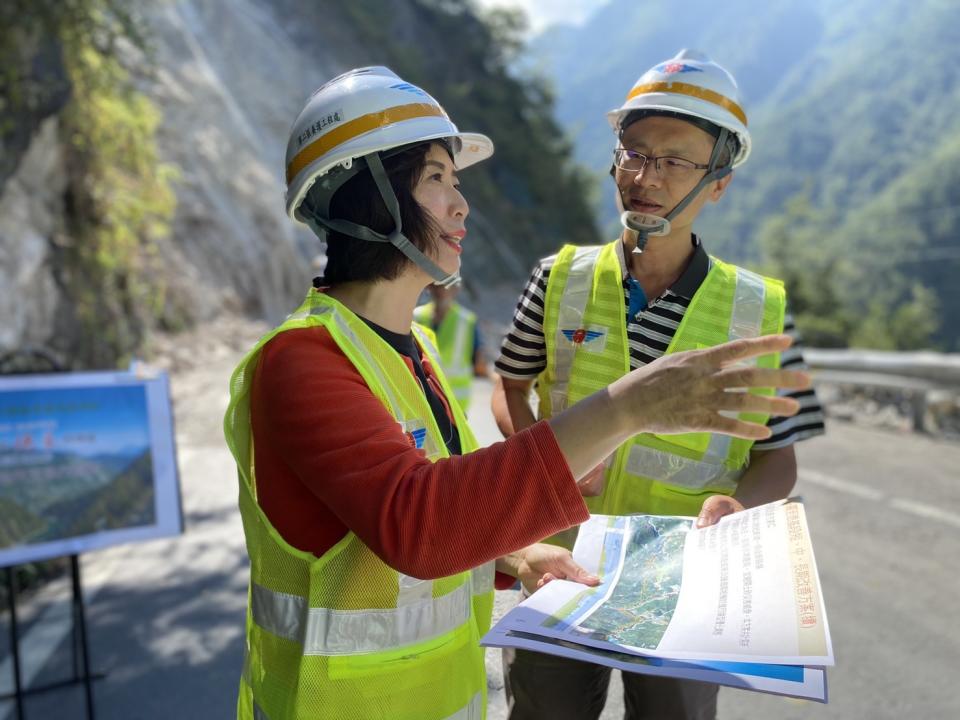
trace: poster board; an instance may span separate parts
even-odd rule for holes
[[[183,525],[168,378],[164,372],[146,375],[136,372],[86,372],[0,376],[0,567],[83,553],[119,544],[181,534]]]

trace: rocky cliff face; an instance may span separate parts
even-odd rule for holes
[[[312,87],[344,66],[332,57],[308,58],[292,43],[275,16],[271,3],[255,0],[188,0],[156,4],[149,13],[153,57],[141,55],[135,58],[139,86],[159,106],[164,118],[157,137],[162,159],[181,169],[175,185],[178,204],[166,260],[173,292],[194,309],[195,319],[206,319],[227,308],[278,320],[309,281],[309,259],[321,250],[308,231],[286,219],[283,204],[283,160],[289,126]],[[306,65],[312,69],[308,74],[296,70]]]
[[[63,210],[63,162],[59,147],[56,116],[69,97],[69,86],[56,44],[40,33],[31,33],[14,44],[17,60],[32,71],[22,87],[23,101],[16,107],[6,92],[0,94],[0,114],[6,122],[0,122],[0,351],[17,346],[43,343],[53,329],[58,294],[51,270],[49,258],[51,244],[56,242]],[[0,13],[0,26],[5,17]]]
[[[178,201],[169,236],[156,245],[167,298],[188,324],[232,311],[276,321],[293,307],[316,271],[312,261],[323,253],[319,241],[305,228],[286,219],[283,204],[283,167],[287,133],[306,97],[325,80],[351,67],[388,61],[343,4],[302,2],[295,0],[174,0],[141,4],[146,50],[121,45],[120,58],[136,85],[163,113],[157,133],[159,160],[178,168],[173,187]],[[71,241],[64,220],[64,148],[58,109],[65,95],[61,90],[58,102],[49,102],[29,117],[16,118],[20,143],[4,142],[6,175],[0,175],[0,315],[0,350],[29,344],[50,344],[69,355],[72,320],[60,275],[58,246]],[[502,233],[481,203],[473,202],[471,237],[486,247],[465,260],[474,277],[502,279],[504,275],[518,277],[526,271],[532,255],[510,249],[510,228]],[[422,27],[423,2],[404,0],[390,4],[390,18],[384,20],[392,42],[416,48],[435,42],[438,30]],[[457,68],[457,73],[482,72],[480,68]]]
[[[16,171],[9,176],[0,195],[0,308],[0,351],[28,345],[44,345],[55,331],[57,306],[59,294],[51,263],[52,249],[62,231],[64,175],[62,155],[59,148],[56,116],[51,116],[41,121],[33,136],[20,153]]]
[[[227,309],[275,319],[281,317],[310,279],[309,261],[320,249],[305,230],[299,229],[285,217],[282,201],[283,156],[289,124],[314,83],[343,68],[343,62],[310,60],[311,73],[290,72],[307,62],[278,25],[267,1],[189,1],[151,4],[145,9],[147,53],[127,47],[122,59],[139,89],[155,103],[163,115],[157,138],[161,161],[179,168],[175,185],[177,208],[168,241],[158,245],[170,301],[186,310],[189,320],[209,319]],[[10,166],[6,178],[0,178],[0,316],[0,348],[8,349],[30,344],[44,344],[70,351],[57,337],[70,331],[58,322],[58,308],[65,300],[58,277],[58,245],[66,241],[64,194],[66,173],[58,113],[63,103],[48,102],[39,110],[13,119],[20,131],[6,146],[4,167]]]

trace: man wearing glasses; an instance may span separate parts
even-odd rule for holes
[[[505,436],[558,412],[623,375],[667,353],[710,346],[733,339],[795,330],[786,312],[783,284],[709,256],[691,227],[705,204],[720,201],[732,179],[732,170],[748,158],[751,142],[737,86],[730,73],[701,53],[687,50],[647,71],[630,90],[623,105],[607,114],[617,139],[612,168],[623,229],[620,239],[601,247],[568,246],[538,264],[521,297],[495,367],[499,375],[492,409]],[[767,423],[772,435],[758,442],[699,433],[675,436],[640,435],[628,441],[580,483],[591,512],[605,514],[698,515],[705,498],[715,494],[733,495],[747,508],[789,495],[797,475],[793,442],[823,433],[823,414],[812,389],[790,394],[801,399],[802,411],[792,418],[752,418]],[[598,718],[603,709],[611,670],[606,667],[521,650],[505,651],[506,681],[513,720]],[[712,719],[716,717],[717,685],[627,673],[623,676],[626,718]],[[804,364],[797,343],[780,357],[761,358],[759,365],[797,368]],[[530,404],[530,390],[535,387],[539,402],[536,416]],[[569,547],[576,536],[551,539]]]

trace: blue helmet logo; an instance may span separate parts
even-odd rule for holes
[[[693,72],[703,72],[703,70],[694,66],[678,62],[671,61],[655,66],[654,70],[666,74],[684,73]]]

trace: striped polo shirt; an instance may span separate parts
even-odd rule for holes
[[[641,367],[664,355],[693,297],[710,270],[711,259],[695,234],[692,238],[695,250],[688,267],[664,294],[651,301],[632,317],[625,311],[631,370]],[[500,355],[495,364],[497,372],[504,377],[519,380],[534,380],[546,367],[546,353],[543,331],[544,300],[550,271],[556,259],[554,255],[540,261],[534,270],[518,302],[510,328],[502,343]],[[767,450],[785,447],[797,441],[824,434],[824,414],[813,388],[799,391],[779,391],[780,395],[797,399],[802,407],[794,417],[771,417],[767,424],[772,430],[771,438],[754,443],[753,450]],[[806,369],[802,354],[802,343],[792,317],[787,313],[783,332],[794,338],[793,345],[781,355],[781,367],[794,370]],[[629,308],[630,291],[622,243],[618,243],[618,255],[623,276],[624,308]]]

